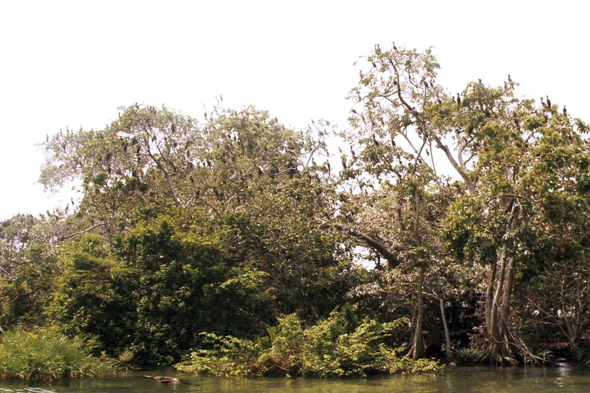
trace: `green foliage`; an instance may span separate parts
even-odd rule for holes
[[[46,316],[45,310],[51,300],[51,292],[57,279],[61,273],[61,268],[57,260],[57,244],[68,224],[59,218],[63,217],[57,211],[56,215],[36,218],[30,215],[17,215],[7,220],[0,222],[0,327],[10,327],[18,325],[25,327],[30,327],[43,324]]]
[[[134,279],[130,270],[112,254],[106,242],[94,235],[85,235],[63,247],[61,259],[64,269],[58,285],[51,311],[54,320],[62,324],[64,331],[70,335],[92,335],[98,338],[101,346],[110,355],[116,357],[118,353],[129,341],[135,325],[135,306],[133,302]]]
[[[89,334],[98,338],[101,348],[113,357],[124,356],[135,363],[165,365],[178,360],[183,352],[195,347],[199,341],[198,333],[206,329],[227,334],[253,334],[257,332],[263,308],[260,286],[265,275],[260,272],[235,267],[224,257],[218,238],[205,234],[199,226],[187,227],[180,217],[162,216],[137,226],[125,236],[119,238],[112,247],[95,235],[84,235],[63,248],[62,260],[65,270],[61,278],[52,311],[55,320],[61,323],[68,335]]]
[[[400,355],[400,350],[393,349],[385,343],[391,341],[397,333],[407,329],[409,320],[403,318],[390,323],[382,324],[374,320],[366,319],[353,328],[349,323],[350,311],[334,312],[327,318],[305,329],[299,319],[293,314],[279,319],[279,326],[268,329],[268,336],[256,341],[238,339],[234,337],[204,334],[211,349],[202,349],[191,354],[190,359],[175,366],[178,370],[189,373],[223,376],[272,375],[302,376],[313,375],[323,377],[379,374],[388,373],[432,371],[439,369],[440,365],[436,361],[425,359],[415,361]]]
[[[0,335],[0,378],[45,379],[49,380],[66,377],[90,377],[115,374],[120,371],[117,365],[108,359],[90,357],[90,353],[94,344],[92,341],[89,342],[80,337],[71,338],[64,335],[54,328],[39,328],[29,332],[20,329],[10,330]]]

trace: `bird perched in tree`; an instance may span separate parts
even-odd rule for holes
[[[563,114],[567,116],[567,110],[565,105],[563,109]]]
[[[379,143],[376,138],[375,134],[373,134],[373,141],[376,147],[380,146],[379,145]]]
[[[544,101],[543,97],[540,97],[541,103],[544,108],[546,105]]]
[[[457,99],[456,101],[458,105],[461,105],[461,100],[460,95],[461,94],[457,93]]]
[[[548,94],[546,97],[547,101],[547,105],[550,110],[552,107],[551,101],[550,100],[548,96]]]
[[[508,74],[508,82],[512,83],[512,80],[510,74]]]

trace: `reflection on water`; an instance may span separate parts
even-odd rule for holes
[[[562,365],[564,367],[512,368],[478,367],[462,368],[450,368],[441,373],[416,375],[401,375],[382,377],[338,379],[320,379],[312,378],[302,379],[268,378],[232,379],[205,377],[181,377],[184,383],[172,385],[145,378],[139,373],[133,373],[121,378],[103,378],[60,381],[50,384],[0,381],[0,392],[27,392],[50,393],[75,392],[86,393],[94,392],[119,393],[168,392],[174,391],[195,392],[294,392],[359,393],[364,392],[375,393],[386,392],[405,393],[464,393],[475,392],[482,393],[535,391],[535,393],[554,392],[577,393],[590,391],[590,370],[584,370],[576,366]],[[158,371],[157,375],[175,375],[170,371]]]

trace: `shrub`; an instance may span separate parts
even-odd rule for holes
[[[118,368],[116,364],[106,359],[92,357],[88,355],[93,344],[84,340],[80,337],[70,338],[60,333],[54,328],[38,328],[37,330],[29,332],[19,329],[7,331],[0,336],[0,378],[45,379],[55,379],[65,377],[74,377],[106,375],[117,374]]]
[[[378,374],[389,374],[407,372],[433,371],[440,368],[438,362],[428,359],[414,360],[400,355],[400,351],[386,345],[386,341],[392,338],[400,330],[407,329],[408,320],[403,318],[390,323],[382,324],[375,320],[366,319],[355,326],[350,325],[350,316],[346,311],[332,313],[329,318],[320,321],[314,326],[304,329],[300,320],[293,314],[279,319],[279,326],[268,329],[268,336],[261,338],[257,341],[239,339],[229,336],[219,336],[211,334],[202,334],[209,348],[193,352],[188,360],[174,366],[180,371],[199,374],[212,374],[218,376],[239,376],[281,374],[289,376],[302,376],[311,375],[324,377]]]

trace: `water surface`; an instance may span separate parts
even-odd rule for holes
[[[536,393],[552,392],[573,393],[590,392],[590,370],[585,370],[575,366],[557,367],[500,368],[490,367],[450,368],[440,373],[415,375],[399,375],[380,377],[337,379],[311,379],[265,378],[233,379],[206,377],[179,377],[185,382],[178,385],[167,384],[144,378],[142,373],[131,373],[124,377],[86,379],[55,382],[51,384],[0,381],[0,392],[41,393],[75,392],[84,393],[133,393],[182,391],[187,392],[289,392],[355,393],[366,392],[372,393],[387,392],[437,393],[494,392],[525,392],[532,391]],[[170,371],[159,371],[150,375],[175,375]]]

